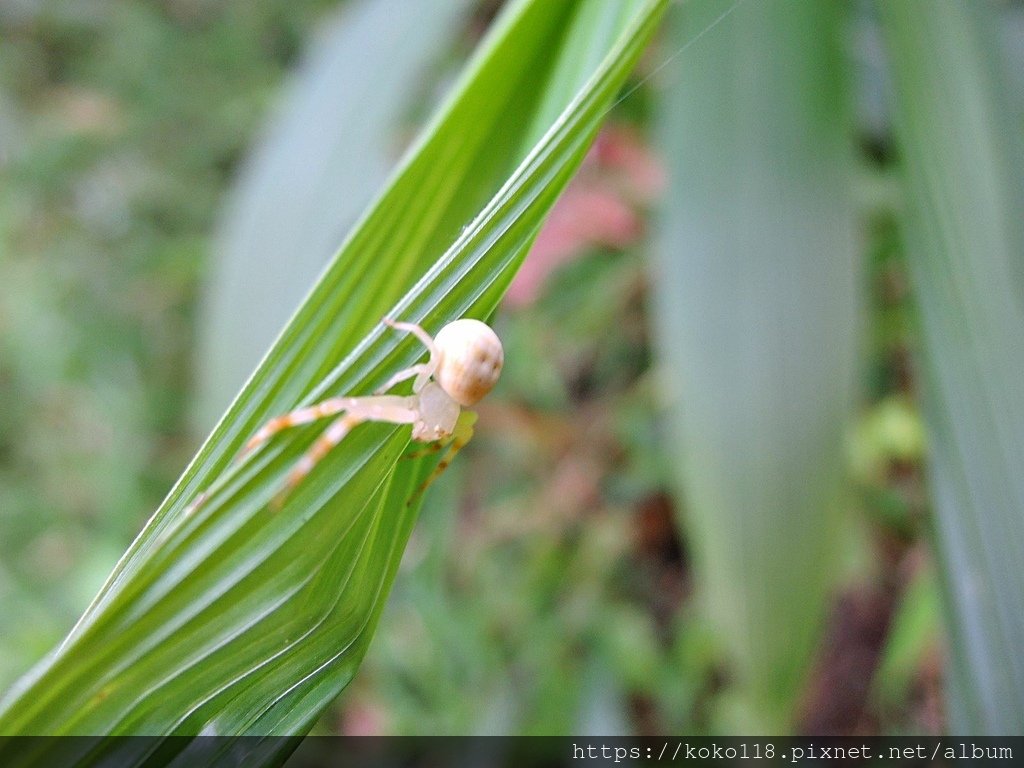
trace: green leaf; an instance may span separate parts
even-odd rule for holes
[[[300,734],[352,678],[371,636],[418,509],[407,503],[426,467],[399,459],[410,440],[407,426],[364,424],[317,466],[279,512],[267,508],[289,469],[324,427],[320,424],[288,431],[240,464],[232,462],[241,445],[268,417],[329,395],[369,393],[393,373],[423,356],[418,343],[381,325],[382,315],[419,322],[432,332],[459,316],[490,316],[559,192],[575,171],[619,88],[657,25],[666,0],[583,0],[555,3],[529,0],[512,4],[500,17],[452,95],[409,153],[386,189],[352,231],[336,257],[164,502],[126,554],[95,601],[63,644],[11,692],[0,707],[0,733]],[[205,503],[189,515],[187,507],[204,488],[210,493]],[[574,62],[586,52],[595,66],[581,69]]]
[[[726,729],[779,734],[790,728],[793,708],[814,653],[828,593],[836,572],[837,508],[842,502],[843,432],[854,386],[860,304],[844,67],[841,4],[768,0],[755,3],[703,2],[688,4],[673,28],[673,40],[683,41],[720,20],[672,64],[658,135],[672,176],[657,247],[656,314],[685,504],[680,521],[694,546],[702,594],[731,659],[743,714]]]
[[[1020,144],[1020,126],[1003,79],[993,8],[989,3],[909,0],[900,3],[878,2],[894,76],[893,105],[906,192],[905,235],[911,284],[920,309],[927,424],[931,457],[930,476],[936,511],[935,542],[940,557],[951,652],[951,731],[956,733],[1021,735],[1024,716],[1024,471],[1024,390],[1020,386],[1024,364],[1024,156]]]

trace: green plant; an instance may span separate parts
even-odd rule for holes
[[[766,0],[737,6],[726,2],[695,3],[673,16],[673,39],[686,41],[717,18],[724,23],[672,65],[659,116],[659,134],[671,178],[655,250],[655,315],[674,430],[672,434],[681,493],[687,501],[680,522],[695,547],[703,597],[736,675],[736,705],[722,724],[730,732],[780,733],[789,730],[811,666],[838,571],[840,520],[847,496],[843,490],[843,432],[852,408],[861,310],[852,185],[853,153],[849,133],[847,73],[842,49],[846,15],[841,4]]]
[[[0,732],[302,733],[352,677],[381,618],[382,625],[357,681],[318,728],[402,733],[773,732],[815,727],[799,712],[846,705],[840,728],[874,723],[880,732],[943,729],[934,598],[941,586],[950,627],[950,730],[999,733],[1020,729],[1020,673],[1020,397],[1020,128],[998,67],[991,7],[963,2],[879,4],[894,80],[895,137],[883,113],[858,126],[868,160],[856,166],[845,29],[877,29],[864,7],[805,0],[683,2],[643,85],[611,104],[664,3],[522,0],[506,10],[454,95],[412,150],[71,637],[0,703]],[[197,399],[190,388],[191,316],[214,205],[276,80],[326,0],[227,0],[199,5],[125,0],[114,14],[103,4],[58,4],[0,16],[0,80],[25,121],[0,184],[0,326],[0,594],[1,678],[22,670],[79,611],[106,569],[187,459],[186,410],[215,416],[249,370],[383,173],[398,119],[414,110],[414,76],[458,35],[456,2],[426,0],[396,25],[388,17],[406,0],[363,0],[335,42],[358,47],[399,28],[423,36],[397,56],[350,54],[342,110],[297,99],[277,125],[293,151],[323,159],[320,177],[286,151],[252,175],[215,276]],[[394,574],[419,510],[405,505],[431,463],[408,460],[403,430],[363,424],[274,515],[265,506],[319,428],[296,429],[241,465],[234,452],[268,416],[331,394],[363,394],[422,353],[417,344],[379,327],[383,315],[423,321],[432,332],[456,315],[490,316],[601,119],[614,107],[636,135],[651,125],[673,180],[655,240],[656,279],[644,279],[643,195],[631,196],[599,158],[583,168],[574,200],[615,197],[634,214],[624,241],[594,239],[524,304],[507,303],[497,322],[510,357],[504,379],[482,414],[481,440],[432,491],[400,578]],[[874,335],[864,414],[855,415],[853,472],[863,494],[844,496],[843,445],[862,311],[857,235],[866,240]],[[665,392],[675,432],[662,441],[658,394]],[[934,504],[939,567],[925,554]],[[843,641],[869,639],[851,671]],[[338,77],[319,70],[304,83],[312,93]],[[372,90],[385,63],[395,80],[385,95]],[[924,437],[916,394],[920,380],[928,400]],[[211,499],[189,516],[186,505],[208,488]],[[908,361],[921,337],[922,375]]]
[[[243,464],[231,461],[244,440],[269,416],[328,393],[366,393],[421,352],[378,324],[383,315],[421,322],[432,329],[460,316],[485,317],[492,311],[550,207],[582,158],[612,100],[652,33],[665,6],[664,0],[592,1],[572,3],[519,2],[506,9],[441,113],[422,134],[384,192],[348,236],[340,252],[67,640],[3,700],[0,724],[3,733],[190,734],[301,733],[349,681],[366,648],[417,512],[406,502],[430,466],[400,459],[409,437],[391,426],[370,425],[328,457],[278,514],[266,507],[288,468],[314,438],[318,428],[297,430]],[[207,502],[189,515],[188,505],[203,489],[212,491]]]
[[[926,414],[932,462],[930,474],[936,514],[934,537],[939,560],[950,646],[950,721],[953,732],[996,735],[1020,735],[1024,720],[1024,572],[1020,567],[1024,532],[1024,399],[1019,381],[1024,365],[1024,298],[1020,258],[1024,250],[1024,156],[1020,141],[1020,122],[1005,83],[992,4],[943,1],[932,3],[878,3],[894,75],[893,104],[906,200],[902,211],[909,272],[921,311]]]

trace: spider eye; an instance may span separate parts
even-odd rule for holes
[[[464,406],[472,406],[491,391],[499,378],[503,363],[503,349],[499,338],[489,326],[475,319],[461,319],[444,326],[434,340],[441,357],[441,361],[435,374],[436,381],[453,400]]]

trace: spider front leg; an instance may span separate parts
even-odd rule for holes
[[[269,420],[244,446],[238,456],[239,461],[280,431],[288,428],[313,422],[347,410],[359,398],[348,398],[343,397],[329,399],[308,407],[297,409]]]
[[[365,421],[372,421],[399,424],[414,424],[420,416],[418,397],[373,396],[359,398],[343,398],[345,415],[333,422],[322,435],[320,435],[309,450],[290,471],[285,485],[270,503],[273,509],[280,509],[290,493],[312,470],[323,457],[346,437],[350,430]]]
[[[444,472],[450,465],[459,451],[469,443],[474,433],[473,427],[478,417],[474,411],[463,410],[459,415],[452,434],[449,438],[437,442],[425,448],[407,455],[406,458],[419,458],[447,447],[447,450],[430,475],[421,483],[408,500],[407,506],[411,504],[423,494]]]
[[[273,418],[264,424],[246,443],[234,461],[239,462],[280,431],[296,426],[311,423],[349,409],[362,398],[341,397],[329,399],[308,407],[300,408]],[[210,492],[208,488],[200,492],[186,508],[185,514],[190,515],[199,510],[209,498]]]

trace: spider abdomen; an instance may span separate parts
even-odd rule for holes
[[[437,335],[434,341],[441,358],[434,378],[449,396],[462,406],[472,406],[492,390],[500,375],[504,358],[501,342],[493,330],[481,321],[465,318],[447,324]]]

